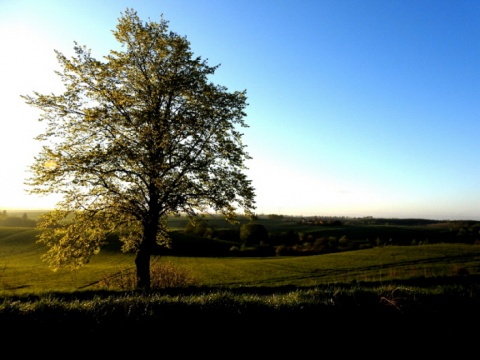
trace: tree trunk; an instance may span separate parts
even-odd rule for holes
[[[143,250],[141,245],[140,248],[136,255],[135,261],[136,267],[136,278],[137,282],[136,286],[137,290],[147,291],[150,290],[151,285],[150,270],[150,252],[144,248]]]
[[[158,220],[144,225],[144,232],[142,240],[135,258],[136,270],[137,285],[136,286],[137,290],[147,291],[151,289],[150,261],[152,253],[156,243],[156,239],[158,230],[157,224]]]

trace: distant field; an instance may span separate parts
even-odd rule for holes
[[[248,257],[221,257],[163,256],[154,258],[153,261],[168,262],[192,275],[199,286],[235,288],[250,287],[312,287],[320,285],[336,285],[357,283],[366,284],[375,284],[396,282],[411,279],[426,280],[435,280],[462,275],[480,276],[480,246],[467,244],[432,244],[411,246],[380,246],[367,249],[312,256]],[[113,251],[105,251],[92,258],[91,263],[77,271],[60,270],[53,273],[39,257],[47,250],[42,246],[35,243],[35,237],[39,230],[29,228],[14,228],[2,227],[0,231],[0,293],[4,295],[47,292],[52,291],[72,291],[96,289],[97,282],[103,278],[134,266],[134,255]]]
[[[5,210],[6,214],[10,217],[22,217],[26,214],[27,218],[32,220],[36,220],[43,214],[49,211],[50,210],[26,210],[18,209],[16,210]],[[1,208],[0,211],[4,211]]]

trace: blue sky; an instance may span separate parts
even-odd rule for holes
[[[169,22],[171,30],[187,37],[195,54],[209,61],[210,65],[222,64],[211,81],[235,90],[247,90],[248,102],[244,142],[253,159],[247,163],[249,175],[256,189],[257,214],[356,216],[445,219],[480,219],[480,30],[480,1],[459,1],[284,0],[170,0],[144,1],[0,0],[0,41],[2,52],[0,63],[0,101],[1,117],[0,142],[2,177],[0,181],[0,209],[21,208],[49,208],[58,200],[54,197],[36,197],[26,194],[23,182],[39,146],[32,138],[42,130],[37,110],[28,107],[19,96],[33,92],[62,92],[61,84],[53,71],[57,66],[54,49],[71,56],[74,41],[87,46],[98,59],[118,46],[112,34],[121,13],[128,7],[135,9],[143,20],[159,21],[161,13]]]

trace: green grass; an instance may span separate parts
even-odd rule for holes
[[[88,287],[88,284],[94,283],[104,276],[127,266],[133,266],[133,254],[103,252],[83,269],[72,271],[64,269],[53,272],[41,259],[42,254],[47,250],[45,246],[37,244],[35,236],[39,233],[39,230],[28,228],[16,228],[2,227],[0,231],[0,294],[14,294],[39,293],[53,291],[73,291]]]
[[[417,246],[391,246],[321,255],[289,257],[247,258],[205,258],[183,257],[167,258],[177,265],[188,269],[199,279],[202,284],[209,286],[225,286],[229,287],[248,286],[264,287],[269,286],[309,286],[339,284],[357,282],[388,282],[422,277],[431,278],[449,276],[456,276],[462,271],[471,275],[478,275],[480,268],[480,246],[460,244],[437,244]]]
[[[480,246],[465,244],[432,244],[409,246],[383,246],[359,250],[311,256],[273,257],[220,257],[160,256],[152,258],[152,262],[168,262],[188,273],[195,279],[198,286],[205,287],[242,288],[309,287],[331,285],[354,284],[386,284],[413,279],[442,279],[460,276],[480,276]],[[35,236],[39,230],[28,228],[0,228],[0,294],[5,296],[9,295],[36,294],[61,291],[67,292],[93,290],[98,289],[97,283],[102,279],[124,270],[134,268],[134,255],[113,251],[104,251],[92,258],[91,262],[81,269],[73,271],[64,269],[53,272],[40,258],[47,248],[35,243]]]
[[[61,270],[53,273],[40,258],[47,249],[34,241],[38,230],[30,228],[0,228],[0,308],[1,338],[7,346],[19,339],[62,339],[78,346],[78,339],[103,338],[107,334],[123,345],[138,344],[132,339],[143,341],[148,335],[155,345],[160,339],[178,341],[179,336],[189,344],[199,338],[203,344],[232,343],[235,348],[259,344],[281,351],[286,347],[329,347],[332,342],[339,340],[345,346],[358,339],[371,350],[390,341],[393,348],[407,344],[431,344],[433,339],[444,344],[456,344],[469,338],[480,317],[480,246],[469,244],[432,244],[405,246],[390,245],[321,255],[265,257],[160,256],[152,259],[154,264],[167,264],[181,274],[188,274],[194,281],[186,286],[176,286],[145,292],[101,287],[106,279],[134,266],[134,255],[121,253],[112,247],[96,256],[82,269],[75,271]]]

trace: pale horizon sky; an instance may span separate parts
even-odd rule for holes
[[[0,0],[0,109],[1,113],[0,144],[1,157],[0,210],[53,208],[58,198],[28,195],[23,184],[41,144],[32,139],[42,131],[38,111],[26,105],[21,97],[34,91],[62,93],[62,85],[53,70],[58,69],[54,48],[68,56],[73,54],[74,40],[90,49],[99,60],[118,45],[111,33],[125,8],[134,8],[142,20],[159,21],[162,13],[174,32],[188,37],[194,54],[208,60],[210,65],[222,64],[211,80],[233,91],[247,89],[248,104],[244,142],[250,155],[248,175],[256,190],[257,214],[441,219],[448,220],[480,220],[480,9],[480,1],[408,0],[321,0],[159,0],[155,1],[95,0]]]

